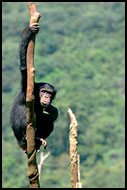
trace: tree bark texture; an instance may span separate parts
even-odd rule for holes
[[[35,130],[34,111],[34,75],[35,71],[34,66],[34,55],[35,39],[35,35],[33,35],[29,42],[27,50],[26,60],[27,66],[27,94],[26,98],[27,110],[27,127],[26,131],[27,137],[27,147],[28,165],[28,169],[29,187],[32,188],[38,188],[40,187],[39,180],[38,170],[37,166],[36,157],[35,138]],[[28,6],[30,14],[30,24],[35,23],[39,22],[40,14],[36,11],[36,7],[34,2],[28,2]]]
[[[69,137],[70,145],[70,162],[71,176],[71,180],[72,188],[81,188],[80,177],[80,163],[79,159],[80,159],[79,155],[77,153],[77,144],[78,144],[77,140],[77,136],[78,124],[75,116],[70,108],[69,107],[68,112],[70,119]]]

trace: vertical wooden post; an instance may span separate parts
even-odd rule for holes
[[[71,110],[72,109],[68,108],[68,111],[71,123],[70,121],[70,125],[69,132],[70,148],[70,162],[71,176],[71,180],[72,188],[81,188],[80,177],[80,168],[79,155],[77,153],[77,144],[78,144],[77,140],[77,136],[78,124],[75,116]]]
[[[35,141],[34,116],[34,71],[35,73],[34,64],[34,55],[35,39],[35,35],[33,35],[29,42],[27,50],[26,60],[27,68],[27,94],[26,98],[27,110],[27,127],[26,131],[27,137],[27,147],[28,165],[29,188],[39,188],[40,186],[39,181],[38,170],[36,160],[36,154]],[[36,8],[35,3],[31,2],[28,2],[28,4],[30,15],[30,24],[35,23],[36,23],[39,21],[40,15],[36,10]]]

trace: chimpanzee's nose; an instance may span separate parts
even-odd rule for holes
[[[48,98],[48,97],[47,93],[44,93],[44,97],[47,98]]]

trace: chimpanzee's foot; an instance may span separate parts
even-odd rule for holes
[[[40,149],[38,149],[37,151],[39,154],[40,150]]]
[[[27,149],[26,144],[18,144],[19,147],[24,151],[28,150]]]

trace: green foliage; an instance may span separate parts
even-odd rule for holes
[[[50,150],[51,154],[48,159],[44,162],[40,183],[43,188],[51,187],[52,188],[62,188],[71,187],[69,157],[69,128],[70,120],[66,109],[70,107],[76,116],[79,125],[78,134],[78,152],[81,158],[80,164],[81,172],[81,180],[84,188],[124,188],[125,178],[124,180],[125,173],[124,156],[125,145],[124,141],[125,137],[125,46],[125,2],[37,2],[36,5],[38,11],[42,16],[40,20],[40,30],[36,37],[35,55],[36,81],[45,81],[50,83],[58,88],[58,94],[53,104],[58,107],[59,113],[59,117],[55,123],[55,127],[51,136],[47,138],[48,146],[46,152]],[[3,2],[2,5],[2,65],[2,121],[2,153],[2,174],[3,188],[24,188],[28,187],[27,167],[27,157],[17,146],[13,133],[9,125],[9,114],[13,100],[20,87],[18,51],[21,33],[25,27],[29,24],[29,13],[27,3],[23,2]],[[39,163],[39,153],[37,159]]]
[[[117,163],[117,164],[112,167],[112,166],[109,168],[105,167],[102,163],[98,163],[95,167],[90,170],[88,171],[90,172],[83,172],[82,175],[83,176],[85,180],[83,182],[84,187],[87,188],[91,187],[92,188],[123,188],[123,184],[125,183],[125,162],[126,161],[122,160],[121,161]]]

